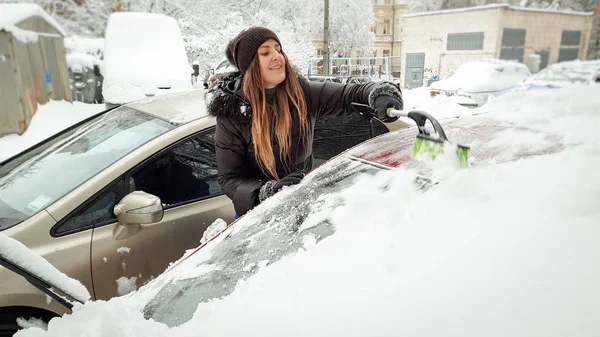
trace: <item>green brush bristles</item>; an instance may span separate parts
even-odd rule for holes
[[[436,141],[417,137],[415,141],[411,157],[415,158],[420,155],[426,155],[435,161],[437,157],[444,153],[444,144]],[[468,158],[468,148],[458,145],[457,144],[456,153],[459,163],[459,168],[465,168],[469,167]]]

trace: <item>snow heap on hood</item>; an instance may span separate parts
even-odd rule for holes
[[[376,175],[359,177],[351,187],[326,197],[335,201],[327,216],[336,233],[317,243],[307,235],[303,249],[270,265],[262,266],[254,276],[239,282],[231,296],[199,304],[192,320],[173,328],[144,318],[139,311],[151,295],[174,274],[194,272],[174,268],[134,294],[107,302],[95,302],[76,307],[74,314],[50,321],[47,332],[35,328],[17,332],[17,337],[48,336],[196,336],[204,334],[212,336],[457,336],[595,336],[600,329],[599,251],[600,234],[600,135],[590,127],[600,125],[600,96],[588,88],[555,90],[556,100],[543,96],[530,96],[529,103],[516,106],[496,100],[486,116],[526,124],[535,130],[549,130],[563,138],[565,149],[559,152],[501,164],[492,163],[457,171],[423,194],[414,188],[415,172],[402,169],[383,171]],[[189,259],[206,260],[222,235]],[[537,146],[507,136],[497,141],[520,146]],[[238,224],[250,226],[251,217],[243,217]]]

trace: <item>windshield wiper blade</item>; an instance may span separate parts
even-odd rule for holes
[[[10,270],[23,277],[32,285],[49,296],[56,301],[70,310],[72,310],[73,305],[53,291],[52,288],[61,289],[54,287],[50,284],[39,278],[30,272],[14,264],[8,260],[1,256],[0,257],[0,265]],[[83,303],[78,300],[74,298],[76,302]],[[61,292],[66,293],[62,289]]]

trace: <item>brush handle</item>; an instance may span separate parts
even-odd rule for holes
[[[438,136],[438,140],[443,142],[448,141],[444,130],[438,121],[430,114],[425,111],[421,110],[411,110],[407,112],[403,110],[396,110],[391,108],[387,110],[388,116],[393,117],[407,117],[415,121],[417,125],[420,135],[431,136],[425,127],[425,123],[429,120]]]

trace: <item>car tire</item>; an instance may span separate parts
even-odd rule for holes
[[[51,318],[55,317],[57,316],[46,311],[38,309],[29,308],[16,310],[7,308],[2,308],[0,311],[0,337],[10,337],[14,335],[17,331],[21,329],[17,322],[17,318],[23,317],[27,319],[30,318],[37,318],[42,319],[45,323],[49,322]]]

